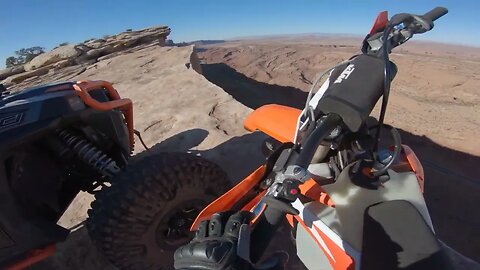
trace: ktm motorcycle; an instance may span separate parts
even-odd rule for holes
[[[433,30],[433,22],[448,12],[444,7],[438,7],[423,15],[403,13],[395,15],[389,19],[386,11],[379,14],[370,32],[364,39],[361,53],[319,75],[313,85],[303,110],[273,104],[260,107],[249,115],[243,124],[248,131],[262,131],[278,142],[266,162],[238,184],[203,210],[192,225],[191,230],[196,230],[201,222],[217,212],[245,210],[255,214],[255,219],[240,231],[237,255],[254,264],[261,258],[280,223],[286,218],[293,229],[298,257],[308,269],[447,269],[449,263],[445,258],[435,233],[423,195],[424,175],[422,166],[415,154],[407,145],[402,145],[398,130],[383,123],[389,97],[390,85],[396,74],[397,66],[388,59],[392,49],[406,42],[414,35]],[[379,120],[369,116],[377,102],[382,98]],[[387,137],[394,143],[387,147],[381,144]]]

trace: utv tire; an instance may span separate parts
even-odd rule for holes
[[[109,260],[113,264],[121,270],[129,269],[164,269],[168,270],[173,269],[173,253],[179,246],[188,242],[193,235],[189,232],[189,228],[198,214],[205,206],[228,190],[229,182],[223,170],[213,163],[199,157],[185,153],[163,153],[145,157],[127,166],[126,170],[113,178],[111,187],[104,189],[98,193],[88,213],[89,217],[86,224],[91,238],[98,248]]]

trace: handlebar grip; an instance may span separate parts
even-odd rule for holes
[[[437,7],[428,12],[423,15],[424,18],[428,19],[433,22],[434,21],[448,13],[448,11],[446,8],[442,7]]]
[[[251,248],[250,257],[252,262],[255,263],[259,261],[268,246],[274,235],[280,223],[285,216],[285,213],[278,209],[274,207],[267,207],[263,213],[259,218],[251,236]]]

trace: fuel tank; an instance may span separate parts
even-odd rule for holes
[[[364,231],[364,216],[367,209],[372,206],[380,203],[400,200],[408,202],[416,209],[427,226],[433,233],[433,228],[426,204],[416,176],[414,172],[397,172],[389,170],[390,179],[376,188],[369,188],[359,185],[353,177],[352,168],[355,163],[346,167],[342,172],[335,183],[322,186],[333,202],[334,207],[330,207],[316,201],[303,203],[298,199],[293,205],[301,214],[297,216],[298,224],[296,231],[296,240],[298,256],[308,269],[360,269],[360,265],[362,250],[362,243]]]

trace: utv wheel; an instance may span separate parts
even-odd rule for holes
[[[188,242],[193,236],[189,229],[199,212],[209,203],[228,190],[229,184],[226,174],[216,165],[202,158],[185,153],[165,153],[146,157],[128,166],[125,171],[113,178],[111,187],[98,193],[89,213],[87,225],[91,238],[103,254],[116,266],[120,269],[173,269],[173,254],[177,247]]]

